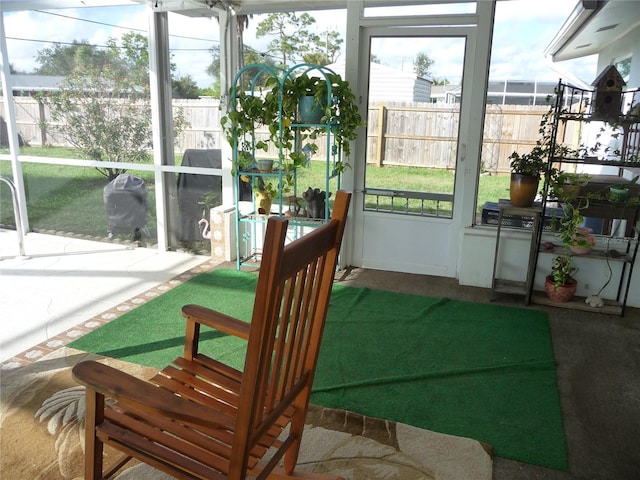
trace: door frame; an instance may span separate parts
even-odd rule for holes
[[[364,212],[363,194],[365,169],[366,135],[361,134],[356,141],[352,163],[353,168],[347,172],[343,185],[355,192],[352,204],[350,227],[347,231],[347,244],[343,251],[343,264],[387,270],[458,277],[458,262],[461,257],[464,229],[473,225],[479,174],[492,33],[495,10],[495,0],[476,2],[476,14],[399,17],[364,17],[362,0],[349,2],[347,14],[347,60],[345,68],[346,79],[354,86],[363,116],[368,115],[369,39],[373,36],[453,36],[466,38],[462,85],[463,93],[460,108],[460,122],[457,151],[453,217],[449,219],[430,218],[426,221],[440,229],[447,229],[449,242],[447,246],[444,264],[432,266],[390,261],[381,258],[377,261],[365,256],[366,242],[375,242],[371,231],[367,231],[367,217],[371,215],[392,217],[395,221],[399,215]],[[412,229],[425,222],[424,218],[407,217],[406,222],[413,222]],[[386,252],[385,245],[377,245],[373,252]],[[357,56],[358,62],[348,60]]]

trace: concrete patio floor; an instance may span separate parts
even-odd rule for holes
[[[204,262],[210,262],[210,257],[174,252],[163,253],[151,248],[138,248],[129,244],[107,243],[62,236],[30,233],[25,236],[25,257],[20,257],[16,231],[0,230],[0,361],[4,368],[11,368],[11,359],[36,345],[50,341],[52,349],[58,345],[56,337],[70,328],[152,287]]]

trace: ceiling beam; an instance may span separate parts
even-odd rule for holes
[[[71,8],[94,7],[135,5],[141,3],[134,0],[114,0],[110,1],[106,0],[0,0],[0,12],[6,12],[32,10],[45,10]]]

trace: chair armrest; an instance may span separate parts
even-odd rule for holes
[[[182,307],[182,316],[188,320],[211,327],[221,332],[226,333],[247,340],[249,339],[250,323],[239,320],[235,318],[200,305],[189,304]]]
[[[72,370],[73,377],[77,382],[98,393],[113,398],[122,403],[131,405],[146,412],[182,422],[216,428],[234,429],[234,422],[229,417],[195,402],[182,398],[170,391],[152,384],[104,364],[94,361],[83,361],[74,366]]]

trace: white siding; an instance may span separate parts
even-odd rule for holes
[[[369,92],[369,102],[430,102],[432,81],[417,76],[415,73],[398,70],[376,63],[371,63],[370,67],[372,82]],[[344,78],[344,63],[339,63],[326,66]]]

